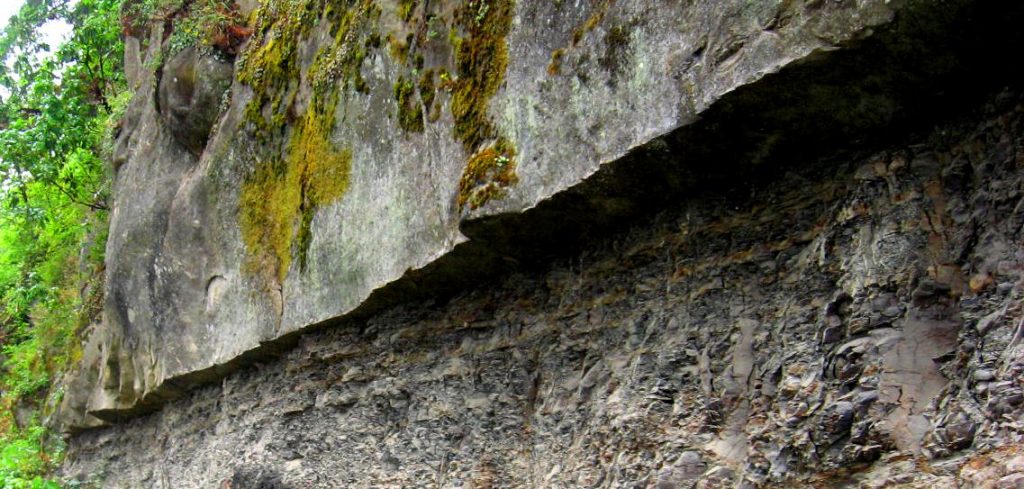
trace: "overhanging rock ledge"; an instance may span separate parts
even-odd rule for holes
[[[303,333],[325,326],[358,321],[399,302],[445,294],[493,275],[573,252],[587,241],[702,186],[754,178],[838,149],[866,148],[897,138],[890,128],[919,126],[956,112],[1016,75],[1013,63],[997,62],[994,46],[1016,45],[1021,8],[966,1],[754,2],[515,2],[463,2],[431,2],[403,12],[399,1],[353,2],[347,13],[286,14],[269,2],[257,8],[257,33],[233,65],[184,51],[154,72],[142,72],[116,151],[115,204],[109,237],[104,319],[90,335],[79,370],[69,380],[61,415],[67,430],[76,431],[151,411],[196,385],[213,382],[242,366],[289,349]],[[145,57],[154,60],[163,47],[164,35],[154,28]],[[360,52],[330,50],[339,37]]]

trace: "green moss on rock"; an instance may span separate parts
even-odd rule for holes
[[[514,4],[511,0],[468,0],[459,12],[459,23],[466,34],[456,45],[456,69],[459,75],[452,94],[451,110],[455,120],[455,135],[462,143],[467,153],[472,154],[487,141],[498,138],[497,131],[488,114],[489,103],[503,82],[508,63],[508,49],[505,38],[510,31]]]
[[[398,0],[398,17],[405,22],[409,22],[411,19],[418,3],[417,0]]]
[[[344,195],[350,181],[352,154],[350,149],[336,147],[330,140],[333,124],[334,102],[321,110],[313,107],[302,119],[291,138],[285,158],[259,163],[253,175],[244,182],[241,194],[241,229],[250,260],[248,264],[251,271],[274,271],[273,277],[281,284],[286,278],[294,255],[300,258],[300,268],[305,269],[306,256],[311,240],[311,224],[313,216],[318,209],[335,201]]]
[[[547,69],[548,74],[552,76],[556,76],[561,74],[561,67],[562,61],[566,53],[566,48],[559,48],[551,53],[551,59]]]
[[[387,39],[389,48],[392,58],[396,60],[398,63],[403,64],[407,63],[410,46],[410,42],[412,38],[412,34],[409,34],[405,40],[398,39],[395,35],[389,34]]]
[[[401,76],[398,81],[394,83],[394,95],[398,105],[398,119],[400,127],[407,132],[423,132],[424,128],[424,122],[422,106],[416,96],[416,91],[413,82]]]
[[[357,0],[348,2],[352,5],[343,10],[335,8],[329,11],[328,17],[332,24],[333,42],[327,47],[320,50],[310,70],[309,76],[316,91],[322,95],[326,92],[338,88],[333,85],[339,81],[361,93],[368,93],[369,88],[361,73],[363,63],[368,54],[367,50],[379,47],[381,38],[375,27],[382,13],[373,0]]]
[[[374,45],[371,26],[379,19],[380,11],[373,0],[269,0],[257,10],[253,37],[239,64],[238,79],[253,89],[253,96],[246,109],[246,119],[255,125],[259,137],[279,135],[290,120],[289,113],[294,110],[299,83],[310,83],[321,95],[327,90],[336,89],[332,85],[339,80],[361,92],[367,92],[367,86],[361,75],[361,67],[370,47]],[[310,68],[308,80],[302,80],[298,44],[308,36],[312,27],[323,21],[329,22],[333,40],[332,44],[318,52]],[[361,35],[368,39],[361,43]]]
[[[508,65],[508,48],[505,38],[510,33],[514,7],[513,0],[466,0],[457,14],[458,24],[465,35],[454,40],[458,77],[452,85],[451,109],[455,122],[455,135],[462,143],[466,153],[472,155],[460,180],[457,201],[460,209],[468,205],[472,208],[478,208],[491,199],[503,196],[506,188],[517,182],[514,145],[501,135],[488,114],[490,102],[502,85]]]
[[[425,109],[427,113],[427,118],[429,122],[436,122],[440,117],[440,108],[438,104],[435,104],[436,94],[435,73],[433,69],[428,69],[423,72],[418,83],[418,90]]]
[[[501,138],[493,145],[477,152],[470,159],[459,183],[458,204],[461,209],[468,205],[471,209],[475,209],[492,199],[503,197],[509,187],[519,182],[516,174],[515,149],[508,140]]]
[[[240,62],[239,80],[253,89],[253,97],[246,109],[246,118],[256,130],[255,136],[262,155],[242,187],[240,221],[251,270],[264,272],[277,283],[283,283],[296,258],[303,270],[312,237],[312,222],[317,210],[342,198],[350,182],[352,151],[331,141],[339,98],[369,90],[360,70],[370,50],[381,46],[381,10],[373,0],[268,0],[256,13],[254,36]],[[517,182],[514,145],[500,133],[488,114],[490,102],[502,86],[508,65],[508,49],[505,39],[511,28],[514,5],[513,0],[463,0],[453,22],[458,32],[453,46],[457,76],[448,76],[444,67],[425,69],[423,52],[410,52],[417,39],[412,33],[388,33],[387,38],[393,58],[402,65],[415,64],[393,84],[400,128],[407,132],[423,132],[426,118],[437,120],[440,115],[436,94],[438,87],[451,92],[450,107],[455,123],[454,134],[470,157],[459,183],[458,206],[476,208],[502,195]],[[307,72],[302,70],[299,48],[318,22],[327,22],[333,41],[317,52]],[[413,22],[418,6],[417,0],[400,0],[397,6],[399,21]],[[309,100],[300,100],[301,93],[308,93]]]
[[[248,269],[280,283],[284,282],[295,256],[299,259],[300,269],[304,269],[312,234],[312,220],[317,210],[341,198],[348,187],[351,171],[352,153],[349,148],[336,146],[331,140],[339,100],[344,90],[368,91],[360,71],[368,49],[379,44],[379,35],[374,27],[381,12],[373,0],[328,1],[324,0],[271,0],[261,5],[256,17],[256,33],[240,64],[239,81],[253,88],[253,97],[246,109],[246,119],[256,128],[255,137],[262,156],[243,183],[240,199],[240,225],[248,256]],[[333,42],[318,52],[303,80],[297,47],[317,22],[329,22]],[[312,88],[306,108],[301,114],[298,96],[302,83]]]
[[[255,125],[258,136],[264,136],[276,126],[283,125],[284,120],[276,115],[281,114],[294,102],[294,92],[287,94],[289,83],[299,78],[299,64],[297,47],[300,37],[308,32],[309,27],[316,19],[307,8],[291,9],[280,5],[288,2],[269,1],[261,5],[256,14],[256,28],[248,48],[243,53],[239,62],[238,75],[239,81],[251,87],[254,95],[246,107],[246,119]],[[269,111],[270,117],[264,115],[265,106]]]

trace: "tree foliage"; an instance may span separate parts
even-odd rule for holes
[[[110,180],[104,162],[106,148],[128,97],[123,71],[121,0],[28,0],[0,35],[0,343],[3,355],[0,370],[0,487],[60,487],[43,478],[60,451],[42,425],[59,399],[59,391],[53,388],[54,380],[76,357],[79,347],[78,333],[97,315],[101,303],[103,259]],[[60,46],[48,46],[41,41],[40,30],[49,22],[64,22],[72,26],[71,34]]]

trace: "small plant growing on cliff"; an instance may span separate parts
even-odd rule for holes
[[[122,24],[125,34],[142,38],[147,26],[173,23],[173,30],[168,41],[168,55],[172,55],[188,47],[196,47],[229,56],[236,55],[240,46],[252,33],[239,12],[239,6],[232,0],[146,0],[125,5]]]
[[[491,199],[503,197],[508,188],[518,182],[518,177],[515,172],[516,166],[514,160],[515,150],[507,140],[502,138],[497,141],[493,146],[485,148],[472,156],[460,180],[459,188],[458,201],[460,208],[468,207],[475,210]]]
[[[233,2],[222,0],[195,0],[186,6],[174,24],[174,29],[169,42],[170,55],[191,46],[213,51],[213,54],[236,55],[240,46],[252,33],[252,29],[244,25],[245,20],[241,18],[238,5]]]
[[[490,5],[485,1],[480,1],[477,7],[476,15],[474,19],[477,25],[481,25],[490,9]]]

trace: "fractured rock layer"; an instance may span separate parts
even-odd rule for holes
[[[453,292],[501,272],[571,254],[590,241],[709,185],[750,178],[835,149],[876,146],[904,132],[903,127],[944,117],[1018,70],[991,47],[1018,44],[1021,9],[965,0],[949,2],[646,2],[362,1],[320,10],[320,0],[302,0],[294,10],[270,0],[258,7],[254,35],[233,66],[195,50],[181,51],[155,72],[139,69],[131,76],[140,87],[128,110],[115,153],[115,201],[109,240],[104,318],[89,336],[81,364],[67,385],[61,417],[67,431],[75,431],[149,412],[200,384],[216,382],[234,370],[288,350],[304,331],[339,323],[356,324],[396,303]],[[157,65],[168,38],[163,26],[151,32],[146,56],[132,49],[132,66]]]
[[[140,89],[128,109],[115,153],[116,179],[103,319],[89,335],[83,360],[69,382],[60,417],[67,430],[76,431],[147,412],[201,384],[218,382],[228,372],[291,348],[303,330],[340,323],[356,323],[397,303],[454,292],[483,278],[578,251],[587,241],[708,185],[753,178],[838,147],[867,147],[900,135],[905,125],[944,117],[1018,70],[999,56],[996,46],[1019,45],[1020,6],[1002,7],[985,2],[662,2],[577,2],[352,2],[339,9],[298,8],[290,15],[279,1],[267,0],[253,17],[259,26],[229,75],[227,62],[190,49],[176,54],[155,73],[141,69],[131,76]],[[152,31],[146,57],[133,49],[133,65],[155,65],[167,43],[163,27]]]
[[[820,158],[750,179],[706,186],[625,233],[592,242],[577,256],[460,293],[451,300],[402,305],[353,324],[306,334],[283,356],[231,373],[222,382],[197,389],[152,413],[115,426],[87,431],[71,438],[65,474],[113,488],[498,487],[862,487],[1013,486],[1022,476],[1024,292],[1024,98],[1009,90],[962,120],[875,151]]]

